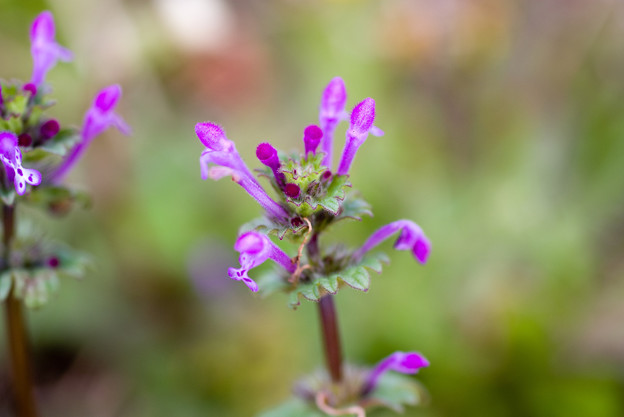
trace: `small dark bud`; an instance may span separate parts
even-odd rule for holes
[[[28,91],[31,95],[33,98],[37,93],[37,88],[35,84],[31,83],[27,83],[22,87],[24,91]]]
[[[44,141],[49,139],[55,136],[59,132],[60,128],[58,121],[54,119],[50,119],[42,124],[40,128],[40,133]]]
[[[325,170],[321,176],[321,181],[326,182],[327,182],[332,178],[332,174],[330,170]]]
[[[314,181],[310,183],[306,191],[307,194],[313,197],[315,197],[317,196],[319,192],[321,187],[319,182],[318,181]]]
[[[58,258],[56,257],[52,257],[48,259],[47,263],[49,267],[53,268],[57,268],[60,264],[60,262]]]
[[[18,145],[23,147],[27,147],[31,145],[32,143],[32,138],[30,134],[26,133],[23,133],[18,136]]]
[[[284,193],[289,197],[293,199],[294,199],[298,198],[301,192],[300,188],[297,184],[289,183],[285,185],[284,189]]]
[[[303,226],[304,223],[302,219],[298,217],[291,219],[291,225],[294,227],[299,227]]]

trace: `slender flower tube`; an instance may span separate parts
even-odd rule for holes
[[[315,125],[311,125],[306,127],[304,131],[304,135],[303,139],[305,151],[305,155],[307,158],[308,153],[311,152],[315,154],[323,136],[323,132],[319,126]]]
[[[278,247],[265,235],[255,231],[251,231],[239,236],[233,248],[240,253],[239,260],[241,268],[229,268],[228,273],[229,277],[235,280],[241,280],[254,292],[258,291],[258,286],[248,275],[248,271],[263,263],[270,258],[292,274],[296,269],[296,265],[291,260],[289,256]]]
[[[320,105],[319,118],[320,126],[323,133],[321,149],[325,154],[322,164],[331,169],[332,163],[332,153],[334,132],[339,122],[348,118],[345,108],[347,97],[344,81],[341,77],[336,77],[332,79],[323,92]]]
[[[44,11],[37,16],[32,25],[30,30],[31,48],[31,52],[33,59],[33,72],[31,81],[34,85],[38,86],[43,83],[47,73],[59,60],[65,62],[71,61],[73,57],[72,52],[56,43],[55,38],[55,25],[52,13],[48,11]]]
[[[237,151],[233,142],[228,139],[220,126],[209,122],[197,124],[195,128],[196,134],[206,148],[200,157],[201,176],[204,180],[208,178],[217,180],[225,176],[229,176],[242,187],[273,217],[284,220],[288,218],[288,214],[284,208],[270,198],[251,173]],[[212,164],[217,166],[208,166]]]
[[[369,133],[379,136],[383,135],[383,131],[373,126],[375,115],[375,102],[373,98],[368,98],[356,105],[352,112],[350,122],[350,126],[346,133],[346,141],[341,160],[337,172],[338,175],[344,175],[348,174],[352,162],[359,147],[364,143],[367,138]]]
[[[262,143],[258,145],[256,151],[256,155],[260,162],[271,169],[280,188],[284,188],[285,178],[284,174],[279,171],[281,164],[278,155],[277,151],[271,144],[267,143]]]
[[[24,194],[26,190],[26,183],[36,186],[40,184],[42,177],[39,171],[32,169],[27,169],[22,166],[22,156],[18,144],[18,137],[12,132],[4,131],[0,133],[0,157],[5,167],[8,177],[13,179],[16,192],[20,195]]]
[[[409,374],[416,374],[420,368],[428,367],[429,363],[426,358],[417,352],[402,352],[398,351],[395,352],[378,363],[368,376],[362,392],[364,396],[371,393],[376,387],[382,375],[388,371],[392,370],[400,373]]]
[[[370,250],[388,238],[397,231],[401,231],[400,235],[395,243],[394,248],[398,250],[411,250],[414,256],[421,264],[425,264],[428,258],[431,248],[430,242],[420,227],[415,223],[409,220],[399,220],[382,227],[372,234],[360,249],[358,249],[353,255],[354,260],[359,260]]]
[[[57,184],[61,182],[81,157],[95,137],[111,126],[116,128],[125,135],[131,135],[131,129],[121,117],[114,112],[116,106],[121,96],[122,92],[120,85],[112,85],[101,90],[95,97],[91,107],[86,112],[81,132],[81,140],[71,151],[62,162],[50,176],[50,182]]]

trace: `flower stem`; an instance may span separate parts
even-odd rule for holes
[[[13,379],[13,387],[18,417],[37,417],[37,412],[32,387],[31,373],[27,345],[27,336],[24,322],[22,302],[11,291],[5,301],[6,320],[7,334]],[[9,269],[10,249],[14,234],[15,214],[13,206],[3,205],[3,244],[4,248],[3,255],[4,267]]]
[[[320,299],[318,304],[323,338],[323,343],[327,368],[333,382],[339,384],[342,380],[342,353],[339,333],[336,312],[333,297],[330,293]],[[318,234],[314,233],[307,246],[307,250],[310,262],[319,265],[319,261]]]

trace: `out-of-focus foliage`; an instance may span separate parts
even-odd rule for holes
[[[344,290],[336,298],[346,357],[354,363],[371,364],[395,350],[419,350],[432,362],[417,377],[428,390],[427,404],[406,411],[406,416],[624,416],[624,209],[624,6],[615,0],[540,0],[234,1],[212,0],[22,1],[0,0],[0,77],[28,78],[31,70],[28,36],[29,21],[43,8],[55,13],[58,41],[75,52],[76,63],[56,67],[47,78],[57,93],[56,116],[79,125],[95,91],[117,81],[125,88],[119,111],[134,128],[131,139],[111,131],[96,141],[69,181],[94,191],[92,211],[75,210],[61,221],[36,218],[54,236],[95,256],[92,277],[82,282],[66,281],[53,303],[28,315],[37,363],[38,398],[45,416],[248,416],[285,400],[295,379],[322,364],[315,306],[306,302],[296,311],[288,310],[286,297],[256,298],[226,277],[227,267],[236,263],[232,247],[238,226],[260,212],[254,201],[228,181],[202,182],[199,177],[200,144],[193,134],[194,123],[210,119],[224,126],[245,160],[255,166],[254,147],[267,139],[280,149],[301,148],[302,128],[316,121],[321,90],[334,75],[345,78],[351,108],[356,97],[375,97],[378,124],[387,134],[382,138],[371,137],[361,148],[351,170],[351,180],[374,209],[375,217],[336,225],[329,238],[357,246],[377,227],[399,218],[412,218],[422,226],[434,245],[428,266],[419,267],[407,253],[397,251],[367,293]],[[0,405],[8,403],[7,360],[0,362]],[[6,343],[0,343],[0,354],[6,359]]]

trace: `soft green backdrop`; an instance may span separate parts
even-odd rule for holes
[[[50,233],[94,254],[97,260],[91,276],[82,282],[66,282],[49,305],[28,315],[39,381],[38,397],[43,417],[104,416],[250,416],[287,398],[292,382],[322,362],[315,306],[308,303],[293,313],[282,295],[263,300],[252,296],[244,285],[228,280],[225,270],[237,260],[232,248],[238,226],[260,213],[258,205],[228,180],[202,182],[197,161],[202,148],[193,131],[195,122],[209,120],[222,124],[250,166],[256,166],[254,148],[266,139],[282,149],[299,149],[303,127],[316,121],[321,90],[337,74],[346,80],[350,107],[369,95],[377,101],[377,124],[387,132],[384,138],[371,137],[361,148],[352,170],[352,182],[372,205],[376,217],[337,227],[330,238],[357,245],[378,226],[403,217],[419,222],[434,244],[429,264],[422,268],[405,252],[391,252],[392,264],[374,278],[368,294],[345,289],[337,298],[345,355],[354,363],[373,363],[395,350],[420,350],[432,363],[417,376],[428,390],[429,403],[407,411],[406,416],[447,417],[464,416],[617,417],[624,413],[624,7],[617,0],[410,0],[356,1],[95,0],[0,1],[0,76],[6,79],[30,77],[28,26],[39,10],[53,10],[59,42],[75,51],[75,62],[58,65],[48,77],[59,103],[52,112],[66,123],[78,124],[97,89],[118,82],[125,90],[119,111],[135,130],[129,139],[111,130],[95,142],[70,181],[94,192],[94,209],[58,219],[36,218]],[[0,404],[8,402],[8,365],[3,337],[0,349]],[[339,132],[336,155],[344,143]]]

